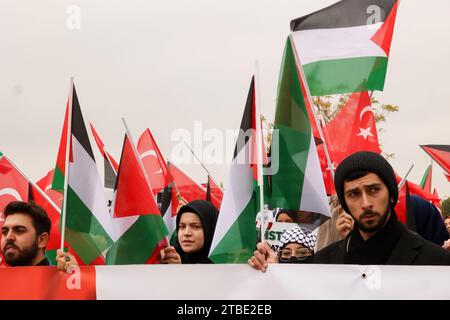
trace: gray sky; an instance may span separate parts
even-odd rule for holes
[[[0,0],[0,29],[0,150],[8,154],[32,179],[38,179],[55,165],[68,91],[70,76],[74,76],[81,107],[86,121],[92,121],[109,149],[119,159],[124,130],[120,118],[125,115],[135,140],[147,126],[151,129],[163,153],[169,158],[176,142],[170,140],[172,133],[180,127],[192,131],[196,120],[201,120],[203,129],[218,129],[222,132],[239,127],[255,59],[259,60],[262,112],[273,120],[276,89],[284,42],[289,32],[290,20],[332,4],[335,0],[255,0],[129,1]],[[400,3],[384,93],[375,94],[382,102],[400,105],[401,111],[389,117],[385,126],[386,132],[380,136],[384,151],[397,155],[391,162],[402,176],[412,163],[416,164],[409,178],[418,184],[430,160],[420,148],[418,144],[450,144],[450,113],[446,95],[449,86],[448,77],[450,70],[450,46],[448,42],[450,2],[446,0],[433,0],[429,6],[418,0],[407,0]],[[450,186],[439,167],[434,165],[433,182],[441,196],[450,195]],[[208,164],[209,168],[216,180],[223,181],[227,178],[228,165]],[[70,29],[67,25],[74,16],[66,11],[72,4],[80,8],[80,29]],[[199,182],[206,179],[200,165],[179,165]]]

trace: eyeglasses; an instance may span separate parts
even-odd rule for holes
[[[280,260],[282,260],[282,261],[291,259],[291,257],[297,258],[298,259],[302,259],[312,255],[310,250],[306,248],[299,248],[293,251],[289,249],[285,248],[285,249],[280,250],[279,255]]]

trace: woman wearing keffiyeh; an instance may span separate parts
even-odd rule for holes
[[[281,237],[281,243],[276,252],[270,248],[267,242],[257,244],[257,249],[248,261],[249,265],[257,270],[266,271],[269,263],[311,263],[314,252],[314,248],[317,240],[316,235],[305,229],[298,226],[285,231]]]

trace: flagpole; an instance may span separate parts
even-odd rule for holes
[[[66,147],[65,164],[64,187],[64,193],[62,209],[61,224],[61,239],[60,248],[62,252],[64,250],[65,234],[67,207],[67,192],[68,188],[69,168],[69,158],[71,147],[71,139],[72,131],[71,133],[72,121],[72,112],[73,94],[74,80],[72,76],[70,79],[69,102],[67,113],[68,111],[68,119],[66,136]]]
[[[184,201],[185,201],[187,200],[182,197],[180,192],[176,184],[172,175],[173,174],[170,174],[170,165],[171,165],[170,161],[167,161],[168,171],[169,169],[169,174],[171,175],[172,179],[171,179],[170,183],[172,183],[175,188],[176,191],[178,196],[179,195],[182,199]]]
[[[30,179],[16,166],[14,162],[5,155],[3,155],[11,164],[14,168],[16,170],[31,184],[33,188],[35,188],[44,199],[50,203],[53,208],[54,209],[60,214],[61,214],[61,210],[47,194],[37,185]]]
[[[313,106],[315,106],[314,102],[311,95],[308,82],[306,77],[299,57],[297,51],[293,37],[292,31],[289,36],[293,49],[294,55],[298,69],[300,72],[304,82],[306,91],[307,97],[312,108],[312,112],[319,132],[320,137],[323,142],[325,155],[327,160],[329,169],[331,173],[332,179],[334,182],[334,171],[332,162],[329,154],[328,149],[320,124]]]
[[[124,125],[126,132],[126,134],[130,140],[130,143],[132,147],[132,149],[138,161],[141,170],[144,175],[146,181],[150,191],[153,196],[153,192],[147,173],[137,150],[130,132],[124,117],[122,117],[122,121]],[[166,235],[165,238],[167,245],[170,245],[169,239]]]
[[[432,187],[432,175],[433,171],[432,168],[433,160],[430,156],[430,161],[431,159],[430,164],[430,193],[431,193],[433,188]]]
[[[175,187],[177,193],[180,193],[180,196],[181,194],[179,191],[179,190],[174,181],[173,176],[171,181]],[[171,165],[170,161],[167,161],[167,164],[169,172],[170,174],[170,165]]]
[[[261,124],[260,103],[260,89],[259,68],[259,64],[257,59],[255,62],[255,119],[259,121],[255,121],[256,130],[257,158],[257,177],[259,189],[260,196],[261,230],[261,242],[265,242],[265,214],[266,214],[264,206],[264,189],[263,172],[262,167],[263,163],[262,152],[263,152],[262,147],[263,142],[261,138],[262,138]]]
[[[402,188],[406,181],[408,176],[409,176],[410,173],[414,166],[414,164],[411,165],[411,166],[404,177],[400,182],[398,186],[399,191]]]
[[[220,187],[214,179],[213,179],[211,174],[204,164],[197,156],[189,145],[183,139],[184,144],[188,147],[190,151],[193,155],[199,162],[203,168],[206,172],[208,176],[212,179],[222,192],[223,192],[222,188],[220,188]]]

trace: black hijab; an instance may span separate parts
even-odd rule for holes
[[[212,263],[212,261],[208,259],[208,256],[212,242],[218,217],[218,211],[209,201],[201,200],[194,200],[180,208],[176,218],[176,230],[178,235],[180,217],[181,219],[182,213],[190,212],[198,215],[202,222],[204,235],[204,245],[200,251],[193,253],[185,253],[182,249],[177,237],[175,247],[176,251],[180,254],[182,263],[186,264],[203,263],[201,264]]]

